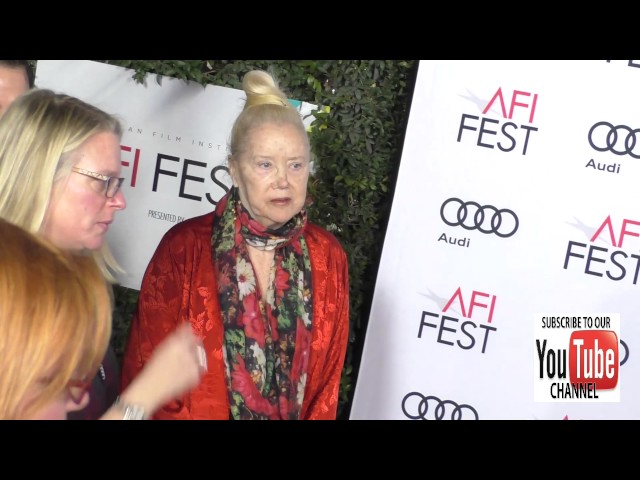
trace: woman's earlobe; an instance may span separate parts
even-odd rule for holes
[[[232,170],[230,170],[229,173],[230,178],[233,186],[237,188],[238,186],[238,182],[237,182],[234,174]]]
[[[236,181],[234,171],[236,170],[231,166],[232,164],[232,157],[230,154],[227,160],[227,167],[229,175],[230,178],[233,186],[237,188],[238,185]]]

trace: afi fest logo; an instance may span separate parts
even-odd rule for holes
[[[167,191],[172,188],[179,198],[183,198],[199,202],[203,202],[203,196],[193,188],[201,189],[198,185],[208,183],[207,176],[208,163],[185,158],[183,164],[181,157],[159,152],[152,155],[142,155],[141,148],[132,147],[127,145],[120,145],[122,153],[121,166],[130,168],[131,174],[129,186],[134,189],[137,183],[140,163],[141,159],[149,165],[154,163],[152,185],[147,177],[147,184],[143,186],[153,192],[160,190]],[[230,190],[219,176],[228,174],[228,168],[223,165],[214,165],[208,172],[212,182],[219,186],[222,191],[220,197]],[[217,205],[217,200],[207,191],[203,195],[211,205]],[[166,177],[174,177],[180,182],[170,182]],[[157,132],[153,132],[154,137]]]
[[[504,120],[508,120],[503,123],[499,120],[485,116],[481,117],[469,114],[462,114],[456,142],[461,142],[464,134],[465,140],[472,137],[477,146],[492,149],[497,148],[503,152],[517,151],[526,156],[530,138],[532,132],[539,130],[532,126],[539,95],[530,92],[515,90],[510,94],[499,87],[482,111],[482,115],[486,115],[490,111],[497,111],[491,107],[499,108]],[[526,113],[527,124],[518,124],[512,121],[516,110],[521,114]]]
[[[479,351],[484,354],[487,349],[490,334],[497,331],[497,327],[491,326],[497,297],[488,293],[473,290],[466,303],[460,286],[442,309],[442,314],[438,312],[422,311],[417,335],[418,339],[424,337],[435,339],[437,343],[465,350]],[[455,313],[460,312],[463,319],[446,314],[450,308]],[[434,295],[429,296],[435,300],[440,300]],[[486,313],[479,309],[488,309]]]
[[[580,402],[584,403],[603,402],[620,402],[619,370],[620,366],[620,314],[592,314],[588,315],[562,314],[539,314],[534,317],[535,326],[534,365],[534,402]]]
[[[589,239],[590,244],[572,240],[568,242],[563,269],[583,270],[584,274],[608,279],[614,281],[623,281],[636,285],[640,272],[640,256],[630,251],[637,251],[638,241],[632,241],[629,237],[640,237],[640,221],[625,218],[621,223],[614,222],[609,214]],[[615,248],[611,248],[596,245],[597,240]]]

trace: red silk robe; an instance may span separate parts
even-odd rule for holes
[[[181,222],[170,229],[160,242],[146,270],[141,287],[137,309],[133,317],[123,362],[121,389],[125,388],[140,371],[156,346],[181,322],[189,321],[202,340],[207,354],[208,372],[204,374],[198,387],[178,400],[168,404],[156,412],[153,419],[230,419],[223,355],[223,328],[211,253],[213,212]],[[312,340],[301,419],[336,419],[339,387],[348,339],[349,311],[348,265],[344,251],[335,237],[321,227],[308,223],[304,232],[309,251],[312,268],[313,312]]]

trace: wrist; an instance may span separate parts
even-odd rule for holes
[[[149,418],[149,410],[143,406],[139,404],[133,403],[128,402],[127,400],[120,397],[117,397],[114,403],[114,407],[121,411],[123,416],[122,420],[145,420]]]

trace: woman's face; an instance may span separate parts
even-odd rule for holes
[[[27,75],[23,67],[16,67],[0,66],[0,116],[4,113],[9,106],[16,98],[29,90],[29,83]]]
[[[120,189],[112,199],[105,196],[105,181],[72,171],[67,178],[54,183],[50,202],[43,225],[43,235],[60,248],[71,250],[97,250],[102,246],[106,232],[113,221],[116,211],[126,208],[126,201]],[[112,177],[121,177],[121,163],[119,139],[114,133],[102,132],[91,137],[74,152],[74,167]]]
[[[90,397],[89,392],[85,393],[80,403],[76,403],[68,394],[67,391],[65,391],[40,409],[30,418],[34,420],[67,420],[67,413],[84,409],[88,405]]]
[[[300,130],[289,124],[266,124],[250,131],[248,149],[230,162],[230,171],[234,186],[238,187],[241,201],[253,218],[265,227],[275,229],[285,224],[303,208],[306,198],[309,173],[309,149],[307,139]]]
[[[84,383],[80,386],[76,386],[78,382],[74,382],[36,411],[30,415],[28,419],[39,420],[67,420],[67,413],[84,409],[88,405],[90,398],[88,391],[89,383]],[[42,394],[48,381],[44,379],[33,386],[27,398],[23,404],[25,408]]]

